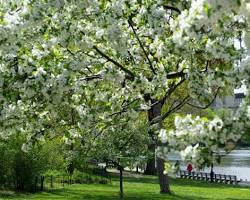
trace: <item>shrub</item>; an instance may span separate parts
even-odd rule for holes
[[[98,183],[105,184],[106,184],[110,181],[107,178],[98,176],[96,175],[91,174],[78,171],[79,170],[75,170],[72,176],[73,181],[76,183],[83,184],[81,183],[87,184]]]

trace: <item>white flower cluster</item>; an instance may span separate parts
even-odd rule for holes
[[[169,151],[175,150],[180,151],[182,159],[186,161],[191,161],[195,166],[200,167],[210,162],[213,162],[213,154],[219,154],[221,147],[228,151],[232,150],[227,146],[229,141],[235,143],[240,139],[249,126],[247,122],[250,120],[250,111],[249,106],[244,106],[244,103],[236,113],[232,113],[227,116],[223,120],[217,116],[213,120],[209,120],[205,118],[195,117],[195,118],[188,114],[186,117],[175,117],[175,130],[171,130],[167,132],[166,130],[161,130],[159,136],[162,142],[168,144]]]
[[[173,39],[177,44],[181,45],[185,42],[191,39],[200,39],[201,36],[200,31],[204,29],[203,31],[208,32],[213,31],[213,34],[221,31],[226,28],[227,23],[233,21],[232,19],[237,19],[237,17],[234,18],[234,12],[239,19],[243,19],[238,16],[242,16],[244,18],[249,17],[249,8],[250,3],[246,0],[242,0],[238,1],[234,0],[219,0],[221,1],[213,0],[191,0],[191,6],[189,10],[185,10],[179,15],[178,20],[171,20],[171,27],[174,32]]]
[[[0,15],[4,14],[4,22],[0,21],[0,99],[1,107],[0,120],[1,124],[0,137],[8,136],[9,132],[20,131],[28,135],[28,139],[43,140],[44,131],[51,135],[61,133],[64,129],[65,142],[70,144],[75,140],[85,137],[91,141],[93,135],[91,130],[103,130],[103,127],[119,125],[117,118],[126,123],[124,115],[132,122],[140,116],[138,111],[151,109],[150,101],[145,102],[144,95],[149,94],[150,98],[158,100],[164,96],[171,85],[177,84],[181,78],[166,78],[170,72],[185,72],[191,96],[202,102],[211,99],[212,90],[216,87],[222,87],[238,78],[238,82],[244,79],[249,86],[249,60],[246,61],[239,75],[232,73],[225,73],[227,65],[236,61],[239,52],[233,48],[233,40],[239,31],[244,31],[245,46],[249,47],[249,32],[245,18],[249,15],[249,1],[245,0],[191,0],[189,10],[180,7],[181,14],[172,16],[164,8],[165,1],[144,0],[140,1],[115,0],[107,1],[92,0],[78,1],[41,1],[17,0],[12,2],[17,4],[22,10],[10,10],[9,1],[0,1]],[[211,121],[190,116],[175,119],[176,131],[170,131],[160,130],[160,137],[163,143],[167,142],[170,148],[181,150],[183,159],[194,160],[199,165],[206,162],[205,157],[210,158],[210,153],[215,151],[229,140],[238,141],[246,121],[249,117],[249,109],[245,113],[246,103],[236,115],[223,120],[216,118]],[[227,26],[244,20],[244,28],[233,26]],[[22,148],[28,150],[29,144]],[[172,18],[170,27],[168,19]],[[181,47],[176,49],[176,43]],[[132,22],[127,20],[131,18]]]

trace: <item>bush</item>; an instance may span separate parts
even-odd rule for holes
[[[36,180],[36,176],[39,175],[40,175],[35,164],[36,163],[33,163],[31,158],[26,154],[20,151],[15,155],[15,158],[13,164],[13,172],[14,170],[13,178],[15,181],[15,186],[16,190],[21,191],[33,191],[35,190]]]
[[[81,172],[77,170],[75,170],[72,176],[72,178],[75,183],[84,184],[90,184],[95,183],[106,184],[110,181],[106,178],[95,175],[87,173]]]
[[[44,159],[38,156],[37,151],[33,149],[27,153],[24,153],[21,149],[22,143],[23,145],[24,139],[19,135],[14,135],[6,141],[0,143],[0,151],[1,155],[0,160],[0,187],[6,189],[6,188],[11,189],[15,189],[19,191],[27,191],[32,192],[36,190],[36,184],[44,166],[43,161]]]
[[[0,141],[0,188],[7,189],[13,189],[21,191],[35,192],[39,183],[41,183],[41,177],[47,169],[58,169],[63,170],[64,165],[65,161],[61,152],[61,143],[58,139],[47,143],[43,145],[38,144],[32,148],[26,153],[21,150],[22,145],[25,141],[24,136],[16,134],[11,136],[8,140],[4,141]],[[54,172],[53,177],[57,171],[55,170],[50,172],[50,173]]]

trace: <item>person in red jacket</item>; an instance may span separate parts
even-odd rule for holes
[[[192,165],[189,163],[187,167],[187,170],[190,175],[193,169]]]

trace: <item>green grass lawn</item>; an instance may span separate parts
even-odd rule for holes
[[[171,200],[233,200],[250,200],[250,188],[239,187],[221,184],[215,184],[198,181],[174,179],[171,179],[171,185],[172,195],[163,195],[159,194],[159,188],[156,177],[148,176],[138,178],[132,177],[126,177],[124,183],[125,200],[164,200],[162,199]],[[7,199],[18,200],[22,199],[47,200],[60,200],[64,199],[71,200],[112,200],[119,199],[119,184],[118,179],[114,177],[111,184],[106,185],[96,184],[71,185],[64,188],[48,192],[43,192],[35,194],[17,194],[9,192],[0,192],[0,199]]]

